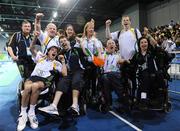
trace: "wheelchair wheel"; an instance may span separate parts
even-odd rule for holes
[[[24,82],[23,78],[19,83],[18,85],[17,92],[17,104],[19,109],[20,109],[21,103],[22,92],[24,83]]]
[[[172,105],[170,101],[169,101],[165,104],[164,105],[164,112],[167,113],[171,112],[172,110]]]

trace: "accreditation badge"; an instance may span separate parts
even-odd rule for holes
[[[29,56],[33,55],[32,54],[30,50],[30,48],[26,48],[27,54]]]

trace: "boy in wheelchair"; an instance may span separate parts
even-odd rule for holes
[[[134,104],[134,105],[138,105],[138,108],[143,109],[148,109],[153,108],[153,100],[156,100],[156,104],[158,100],[160,104],[161,105],[166,105],[168,102],[168,94],[167,89],[168,87],[167,80],[169,80],[169,76],[167,72],[168,68],[169,68],[169,64],[172,58],[168,56],[167,52],[164,51],[158,47],[154,47],[150,45],[150,43],[148,39],[144,37],[141,37],[138,42],[138,46],[139,52],[137,52],[129,62],[131,63],[129,64],[124,65],[124,68],[126,68],[126,70],[122,69],[129,75],[126,76],[130,76],[132,77],[128,77],[132,80],[133,85],[132,90],[136,91],[138,93],[130,94],[137,99],[138,104]],[[157,106],[162,109],[162,106]]]
[[[40,92],[46,88],[48,83],[46,82],[48,82],[47,78],[52,75],[51,74],[50,71],[54,70],[58,70],[60,72],[64,75],[66,75],[67,72],[65,64],[59,62],[55,60],[56,57],[58,53],[58,47],[55,45],[53,45],[48,48],[48,51],[46,55],[42,54],[39,50],[37,53],[37,51],[32,49],[32,52],[35,56],[36,65],[30,77],[25,81],[24,85],[24,89],[22,94],[21,103],[21,111],[18,120],[17,130],[23,130],[26,126],[27,121],[29,120],[31,128],[35,129],[38,128],[38,121],[36,117],[35,110],[35,108]],[[28,105],[29,104],[29,110],[27,113]]]

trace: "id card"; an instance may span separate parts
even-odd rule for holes
[[[147,93],[143,92],[141,94],[141,99],[146,99],[147,97]]]
[[[30,50],[30,48],[26,48],[27,54],[29,56],[33,55],[32,54]]]

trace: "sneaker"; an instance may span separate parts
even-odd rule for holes
[[[74,116],[79,116],[80,115],[79,111],[79,107],[76,108],[71,106],[68,110],[69,113]]]
[[[27,119],[27,114],[25,115],[20,115],[18,119],[17,131],[21,131],[26,127]]]
[[[45,112],[52,115],[59,115],[57,108],[51,105],[49,105],[49,106],[41,108],[38,108],[38,110]]]
[[[38,123],[39,125],[36,115],[29,115],[28,117],[30,124],[31,128],[34,129],[38,128]]]

